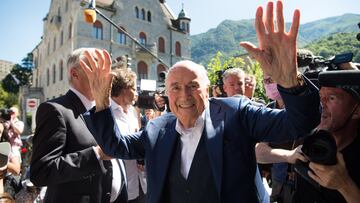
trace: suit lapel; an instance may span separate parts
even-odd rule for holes
[[[208,107],[205,112],[205,120],[206,144],[209,157],[210,164],[213,172],[218,193],[220,198],[222,179],[223,154],[223,139],[224,117],[224,113],[219,108],[210,108]],[[210,109],[212,110],[210,114]]]
[[[158,176],[159,184],[162,186],[158,192],[162,193],[161,192],[165,183],[165,181],[167,174],[169,166],[170,158],[171,160],[173,150],[175,146],[177,140],[178,134],[175,129],[176,122],[176,118],[164,128],[161,128],[159,132],[158,142],[157,144],[159,147],[157,153],[153,158],[154,158],[158,159],[153,163],[157,163],[156,166],[155,173],[157,178]]]

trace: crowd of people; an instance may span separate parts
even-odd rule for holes
[[[201,65],[188,60],[176,62],[168,71],[165,81],[165,92],[168,98],[168,105],[163,96],[155,95],[155,109],[138,109],[135,105],[137,97],[137,74],[126,67],[113,67],[110,55],[107,51],[94,48],[75,49],[68,59],[67,66],[70,87],[66,95],[44,102],[38,107],[30,168],[30,180],[35,186],[46,188],[42,202],[142,203],[162,203],[205,202],[209,203],[260,202],[299,203],[318,202],[345,202],[352,203],[360,201],[360,167],[355,156],[359,154],[360,112],[360,71],[349,63],[340,65],[343,70],[320,73],[317,87],[298,70],[296,42],[300,20],[300,10],[295,10],[290,30],[286,33],[282,1],[268,3],[265,12],[261,6],[256,11],[255,25],[258,42],[258,47],[246,41],[239,44],[260,63],[266,95],[271,102],[267,104],[255,97],[256,77],[246,74],[239,66],[226,70],[223,75],[223,94],[211,88],[206,69]],[[335,164],[326,165],[315,162],[301,150],[305,137],[315,130],[328,130],[336,146]],[[15,120],[1,126],[9,128],[8,139],[13,149],[7,167],[0,169],[2,181],[4,174],[17,175],[21,161],[16,153],[21,145],[20,135],[23,127]],[[305,164],[308,171],[301,175],[294,171],[294,164],[300,162]],[[9,193],[9,203],[17,196]],[[160,108],[166,110],[162,112],[155,111]],[[271,191],[268,190],[267,184],[271,184]],[[261,164],[272,164],[270,168]],[[208,95],[211,89],[214,96]],[[227,98],[218,98],[220,94]]]

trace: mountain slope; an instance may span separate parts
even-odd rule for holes
[[[202,63],[206,65],[211,57],[213,57],[218,51],[222,52],[224,56],[231,56],[245,52],[239,45],[239,41],[249,41],[255,43],[257,42],[253,19],[250,20],[242,20],[238,21],[226,20],[221,23],[215,28],[211,29],[205,33],[191,36],[191,43],[192,59],[197,62]],[[344,32],[359,32],[357,25],[360,21],[360,14],[345,14],[341,16],[332,17],[300,25],[299,37],[298,38],[300,48],[311,42],[319,39],[333,33]],[[287,23],[286,27],[290,28],[290,23]]]

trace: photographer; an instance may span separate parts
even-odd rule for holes
[[[10,117],[8,118],[10,119],[4,119],[4,127],[8,130],[7,135],[9,139],[10,145],[16,147],[19,151],[20,147],[21,149],[22,143],[20,136],[24,129],[24,123],[20,120],[18,118],[18,108],[16,107],[11,107],[8,112]]]
[[[360,75],[360,71],[329,71],[319,75],[319,84],[321,85],[320,94],[322,109],[321,121],[317,129],[324,129],[330,132],[336,141],[337,151],[337,163],[334,165],[323,165],[310,162],[309,166],[311,171],[307,174],[321,186],[319,190],[299,176],[297,184],[297,190],[295,196],[296,202],[350,202],[359,202],[360,196],[360,174],[359,176],[360,165],[357,157],[360,153],[360,89],[359,85]]]
[[[340,71],[328,71],[321,74],[325,76],[329,75],[333,77],[319,77],[319,82],[321,86],[320,93],[322,111],[321,122],[317,128],[329,131],[335,139],[337,148],[337,164],[328,166],[310,162],[309,166],[311,170],[308,175],[320,185],[320,188],[306,181],[302,176],[297,175],[296,182],[296,188],[293,201],[298,203],[321,202],[337,202],[357,202],[360,198],[360,192],[359,188],[360,182],[360,177],[358,173],[360,166],[356,157],[360,152],[360,132],[359,128],[360,116],[360,89],[358,82],[360,79],[360,71],[349,71],[344,70]],[[304,161],[305,157],[301,150],[301,145],[293,150],[275,149],[269,148],[261,153],[267,156],[259,157],[257,152],[258,161],[270,163],[286,162],[294,164],[296,158]],[[340,64],[341,68],[351,67],[351,64]]]
[[[6,196],[10,198],[14,199],[16,193],[21,189],[19,183],[16,179],[15,176],[19,176],[21,168],[21,157],[20,152],[16,146],[11,146],[9,155],[8,156],[8,162],[6,166],[1,168],[0,171],[0,193],[1,197]],[[5,130],[4,124],[0,124],[0,138],[1,142],[9,142],[9,137],[7,136],[8,132]]]

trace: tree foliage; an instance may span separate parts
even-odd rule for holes
[[[353,61],[356,62],[360,62],[360,43],[356,38],[356,34],[358,33],[337,33],[329,36],[325,38],[311,43],[306,46],[305,48],[311,50],[315,55],[319,55],[325,57],[323,58],[328,58],[338,54],[351,52],[354,54]]]
[[[13,93],[9,93],[5,91],[1,85],[0,86],[0,108],[10,108],[10,107],[18,104],[18,95]]]

